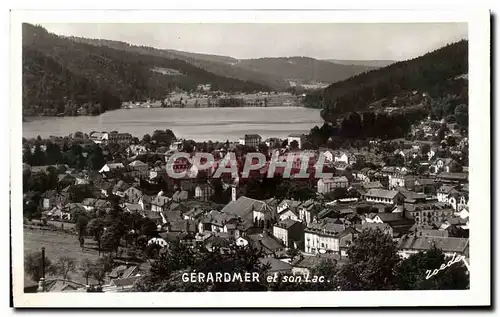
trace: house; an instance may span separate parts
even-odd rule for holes
[[[132,203],[138,203],[140,199],[143,195],[143,193],[141,190],[134,186],[132,186],[130,187],[124,191],[124,197],[127,202]]]
[[[343,265],[348,263],[347,259],[342,259],[340,255],[336,254],[331,254],[325,253],[327,254],[323,254],[309,255],[301,254],[293,260],[290,264],[292,267],[292,274],[297,275],[307,275],[311,276],[312,270],[324,261],[332,260],[339,266]]]
[[[183,214],[183,217],[184,219],[197,220],[205,213],[205,210],[201,208],[197,207],[193,207]]]
[[[284,251],[286,248],[282,242],[282,241],[278,239],[271,234],[266,231],[261,233],[249,234],[246,236],[251,247],[260,251],[269,256],[275,255],[279,252]]]
[[[111,284],[103,286],[103,292],[107,293],[110,292],[129,292],[140,279],[142,277],[138,276],[132,276],[134,277],[114,279],[109,283]]]
[[[57,279],[56,279],[49,281],[45,282],[44,289],[45,292],[58,292],[56,293],[65,292],[73,292],[78,291],[82,286],[84,286],[79,283],[77,283],[69,281],[65,281]]]
[[[127,266],[125,265],[119,265],[111,270],[111,271],[108,275],[111,279],[115,279],[121,277],[123,273],[124,273],[127,268]]]
[[[264,142],[269,149],[278,148],[281,146],[281,140],[278,138],[269,138],[264,141]]]
[[[74,219],[74,215],[75,216],[79,214],[86,214],[86,210],[85,209],[81,203],[70,203],[66,205],[61,209],[61,213],[67,220]]]
[[[210,212],[202,216],[198,225],[198,230],[201,234],[205,231],[216,232],[229,232],[229,227],[225,224],[232,223],[237,223],[237,219],[235,216],[222,212],[215,210],[211,210]],[[233,227],[233,231],[236,229]],[[229,226],[230,227],[234,226]]]
[[[404,202],[405,196],[398,191],[376,188],[372,188],[367,191],[363,196],[364,199],[369,202],[373,202],[380,203],[398,205],[402,205]]]
[[[120,197],[124,197],[125,195],[125,191],[131,186],[122,180],[121,180],[115,185],[114,185],[112,190],[112,194]]]
[[[451,257],[455,255],[469,257],[469,238],[442,237],[406,235],[398,241],[399,255],[404,259],[409,257],[412,255],[422,251],[428,251],[434,246],[442,250],[446,257]]]
[[[132,170],[137,172],[140,176],[145,177],[147,177],[149,174],[149,165],[139,160],[134,160],[133,162],[128,165]]]
[[[416,178],[415,176],[398,173],[396,173],[389,178],[389,188],[393,189],[393,188],[397,187],[414,188]]]
[[[344,258],[348,257],[348,252],[347,254],[348,249],[353,243],[359,234],[360,232],[353,227],[346,227],[345,230],[340,233],[337,237],[339,241],[339,253],[340,257],[346,259]]]
[[[138,204],[134,203],[124,203],[123,206],[123,210],[126,212],[132,213],[136,213],[141,214],[142,210],[143,211],[142,207]]]
[[[166,211],[168,207],[168,203],[171,199],[167,197],[162,195],[162,191],[157,195],[152,197],[150,203],[151,208],[150,209],[155,212],[159,212]],[[143,199],[143,203],[144,205],[144,201]],[[138,203],[141,204],[141,202]]]
[[[172,201],[178,202],[183,201],[185,201],[191,198],[190,192],[186,190],[178,190],[173,194],[172,199]]]
[[[174,221],[170,221],[167,227],[167,231],[170,232],[184,232],[195,233],[200,229],[197,227],[197,223],[193,220],[187,220],[179,218],[178,220]]]
[[[91,139],[94,143],[99,144],[105,143],[107,142],[109,138],[109,134],[106,132],[100,132],[92,131],[89,135],[89,139]]]
[[[47,191],[41,195],[41,200],[42,208],[45,210],[51,209],[54,207],[58,206],[62,206],[69,202],[69,194],[64,192],[60,192],[55,190],[50,190],[48,191]]]
[[[339,153],[337,153],[334,158],[334,162],[342,162],[346,164],[349,164],[349,157],[347,153],[343,152]]]
[[[402,156],[405,162],[408,163],[410,162],[418,156],[418,152],[417,150],[412,148],[412,149],[397,150],[393,153],[396,155],[398,155]]]
[[[180,140],[173,140],[170,145],[169,149],[173,151],[181,151],[183,148],[184,140],[182,139],[178,139]]]
[[[278,259],[276,259],[272,257],[268,257],[259,259],[260,263],[265,266],[269,266],[268,272],[267,270],[268,275],[281,274],[291,274],[293,269],[292,265]]]
[[[122,163],[106,163],[99,171],[99,173],[106,173],[114,170],[126,168],[125,167]]]
[[[102,199],[98,199],[95,203],[94,206],[95,210],[104,210],[110,208],[111,208],[111,202],[107,200]]]
[[[455,184],[464,184],[468,183],[468,173],[464,172],[441,172],[436,176],[438,180],[442,182],[442,183]]]
[[[393,235],[393,230],[391,226],[387,223],[371,222],[366,222],[359,226],[360,230],[379,230],[385,234],[389,235],[392,239]]]
[[[214,192],[214,188],[209,184],[200,184],[195,187],[195,193],[194,197],[201,200],[206,201],[210,200],[210,198],[213,194]]]
[[[256,134],[245,134],[245,136],[244,137],[239,139],[239,144],[251,147],[253,147],[257,148],[260,143],[261,143],[262,139],[260,135]]]
[[[63,173],[58,175],[58,186],[63,187],[70,186],[68,185],[73,185],[76,183],[76,179],[75,176],[72,175],[67,173]]]
[[[282,221],[286,219],[293,219],[291,220],[299,221],[299,215],[298,208],[301,203],[300,201],[296,201],[286,199],[282,201],[277,205],[277,213],[279,221]]]
[[[297,147],[298,149],[302,149],[303,145],[306,140],[306,136],[303,134],[291,134],[287,136],[288,146],[290,146],[292,142],[296,141],[298,145]]]
[[[440,186],[441,186],[439,182],[438,182],[433,178],[416,178],[414,184],[414,191],[418,193],[422,193],[426,195],[427,196],[432,196],[430,197],[437,195],[437,191]]]
[[[244,222],[249,221],[254,224],[254,226],[263,228],[264,227],[268,228],[272,228],[273,218],[274,220],[276,216],[275,209],[270,206],[267,202],[253,199],[245,196],[240,196],[235,200],[228,203],[221,211],[224,213],[235,216],[237,218],[239,217]]]
[[[135,156],[143,154],[147,154],[148,152],[147,148],[143,145],[131,145],[127,148],[127,152],[128,156]]]
[[[349,181],[346,176],[341,176],[339,177],[328,178],[323,178],[319,180],[318,179],[317,188],[317,192],[321,194],[326,194],[332,192],[337,188],[348,188],[349,186]]]
[[[440,223],[444,221],[453,215],[454,210],[447,203],[443,202],[427,202],[425,203],[409,204],[405,203],[405,213],[408,218],[414,219],[417,225],[431,225],[435,223]]]
[[[457,203],[461,194],[457,187],[452,185],[444,184],[438,189],[437,194],[437,200],[440,202],[452,205],[454,205],[454,209],[456,209]]]
[[[429,172],[432,174],[438,174],[442,172],[452,173],[455,172],[462,172],[462,166],[455,160],[451,158],[438,158],[433,162],[429,168]]]
[[[105,197],[109,197],[112,193],[113,187],[115,186],[113,183],[109,182],[103,182],[97,187],[100,188],[100,194]]]
[[[62,209],[61,207],[54,207],[53,209],[44,211],[42,213],[43,218],[52,220],[67,221],[71,220],[71,213]]]
[[[306,223],[307,224],[313,222],[317,217],[320,210],[322,209],[320,205],[313,200],[311,199],[307,201],[300,204],[298,208],[299,210],[299,220]]]
[[[289,248],[292,247],[296,247],[294,242],[303,240],[304,236],[304,229],[302,223],[288,218],[275,224],[273,227],[273,235],[277,238],[282,241],[285,246]]]
[[[393,238],[397,239],[408,232],[416,222],[414,220],[407,217],[404,212],[384,212],[382,213],[378,213],[371,217],[366,217],[365,220],[366,222],[371,223],[388,224],[392,229],[392,234]]]
[[[124,145],[130,145],[130,142],[131,144],[133,140],[133,136],[129,133],[120,133],[116,131],[113,131],[108,134],[108,143],[114,143]]]
[[[95,204],[97,201],[97,199],[93,198],[85,198],[82,202],[82,206],[84,207],[86,211],[93,211],[95,208]]]
[[[330,219],[324,219],[318,223],[309,223],[304,230],[305,253],[312,253],[329,252],[338,253],[340,252],[338,235],[345,230],[345,226],[343,224],[339,224],[334,221]]]

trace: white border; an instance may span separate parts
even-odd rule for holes
[[[489,111],[490,107],[489,76],[489,18],[488,10],[470,10],[436,11],[426,10],[412,11],[214,11],[11,11],[10,107],[11,135],[12,217],[13,294],[15,307],[210,307],[307,307],[424,306],[490,305],[490,293],[490,142]],[[150,23],[167,21],[171,23],[200,22],[247,23],[320,23],[460,22],[469,22],[469,52],[470,110],[470,170],[470,206],[473,216],[470,223],[471,287],[469,291],[457,291],[341,292],[223,293],[156,293],[140,294],[136,293],[102,294],[77,293],[61,294],[53,293],[23,294],[23,249],[22,212],[13,207],[22,205],[22,192],[21,157],[20,145],[22,132],[21,121],[21,22],[43,23],[52,22],[105,22]]]

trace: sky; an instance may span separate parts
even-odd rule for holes
[[[350,24],[346,23],[316,24],[260,24],[256,23],[240,24],[207,23],[203,24],[185,23],[181,24],[107,23],[60,23],[42,24],[48,31],[61,35],[114,40],[121,41],[136,45],[143,45],[158,48],[228,56],[240,59],[248,58],[306,56],[321,59],[370,60],[404,60],[416,57],[461,39],[466,39],[468,35],[466,23],[363,23]]]

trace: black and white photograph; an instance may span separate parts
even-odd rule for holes
[[[460,306],[490,305],[490,134],[489,11],[444,11],[230,12],[121,12],[11,11],[11,174],[12,292],[14,307],[264,307]]]

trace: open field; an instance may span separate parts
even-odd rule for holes
[[[53,231],[33,230],[24,228],[24,256],[32,252],[41,251],[41,247],[45,247],[46,256],[51,260],[53,264],[57,262],[58,258],[63,256],[67,256],[75,259],[78,267],[83,259],[88,259],[94,261],[99,258],[98,252],[94,249],[93,250],[94,244],[90,239],[86,239],[86,244],[90,248],[86,248],[82,251],[76,236]],[[80,271],[74,273],[70,273],[71,277],[70,279],[81,283],[85,283],[85,279]]]

